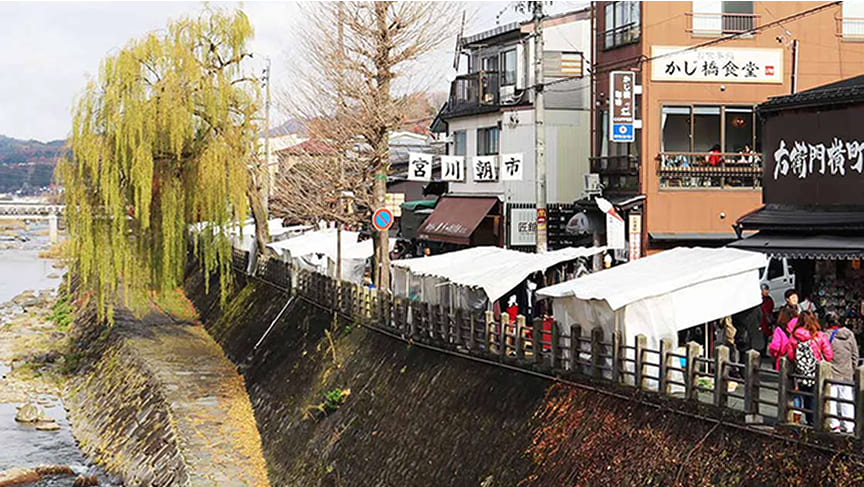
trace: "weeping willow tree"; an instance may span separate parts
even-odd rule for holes
[[[196,18],[190,17],[170,22],[166,29],[129,42],[124,48],[102,60],[98,77],[87,85],[74,110],[70,157],[58,163],[57,176],[64,188],[71,247],[82,290],[95,292],[101,316],[113,320],[113,304],[120,293],[127,304],[140,305],[149,291],[175,288],[182,278],[190,238],[204,272],[219,272],[223,299],[230,280],[231,246],[229,232],[245,220],[250,203],[259,228],[266,227],[255,164],[258,99],[258,80],[247,74],[250,55],[246,46],[254,32],[247,17],[239,10],[229,11],[207,8]]]

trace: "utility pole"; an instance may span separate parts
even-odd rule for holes
[[[535,96],[534,100],[535,120],[535,170],[536,192],[536,253],[545,253],[547,249],[547,201],[546,178],[545,139],[543,88],[544,89],[543,55],[544,51],[543,30],[542,22],[543,18],[543,1],[533,1],[534,50]]]
[[[264,211],[269,219],[269,199],[271,187],[270,148],[269,138],[271,97],[270,92],[270,84],[271,62],[269,57],[267,57],[264,78],[266,96],[265,101],[265,127],[264,142],[265,162],[263,166],[264,170],[263,179],[263,196],[262,196]]]

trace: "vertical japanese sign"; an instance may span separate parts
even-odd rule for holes
[[[441,156],[441,181],[458,182],[464,181],[465,177],[465,160],[464,156]]]
[[[474,181],[477,182],[493,182],[497,181],[497,177],[496,156],[475,156],[472,161]]]
[[[513,154],[503,154],[501,157],[501,181],[521,181],[523,178],[523,153],[515,153]]]
[[[603,198],[596,198],[595,200],[598,207],[606,216],[606,232],[607,248],[612,249],[622,249],[626,248],[625,239],[625,223],[623,219],[617,212],[609,201]]]
[[[432,171],[432,154],[416,153],[409,153],[408,181],[431,181]]]
[[[630,261],[635,260],[641,257],[641,238],[642,214],[635,214],[631,213],[628,217],[628,236],[629,258]]]
[[[634,88],[635,82],[635,72],[613,71],[610,75],[610,109],[611,113],[610,138],[611,142],[634,142],[635,98]]]

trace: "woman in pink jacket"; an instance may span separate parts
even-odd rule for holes
[[[779,361],[781,357],[786,356],[790,362],[794,361],[795,348],[796,342],[793,344],[794,337],[793,332],[798,325],[798,317],[790,312],[787,308],[783,308],[778,316],[777,326],[775,328],[768,349],[770,356],[775,358],[775,368],[779,370]]]
[[[814,366],[818,367],[818,363],[824,360],[831,361],[834,355],[828,336],[822,331],[816,315],[809,311],[805,311],[799,316],[799,321],[803,321],[803,325],[796,327],[790,340],[790,346],[794,351],[797,347],[809,345],[812,355],[815,360]],[[798,402],[804,407],[808,424],[813,425],[813,413],[815,402],[813,395],[816,376],[816,369],[809,369],[806,365],[802,367],[811,372],[807,373],[811,379],[801,378],[796,379],[796,389],[807,394],[800,394]],[[803,374],[801,367],[795,366],[796,374]]]

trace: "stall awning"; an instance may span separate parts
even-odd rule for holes
[[[797,259],[841,259],[864,258],[864,237],[847,235],[813,235],[768,233],[761,232],[757,234],[734,242],[728,245],[734,248],[761,252],[773,257],[781,257]]]
[[[485,246],[471,248],[424,258],[397,260],[392,263],[394,268],[404,269],[418,276],[433,276],[458,285],[483,289],[490,301],[495,301],[517,286],[534,272],[543,272],[556,265],[605,252],[605,247],[566,248],[541,254],[528,253],[496,247]]]
[[[759,269],[767,265],[767,258],[759,253],[727,248],[689,248],[679,247],[606,270],[539,290],[537,295],[553,298],[554,315],[560,325],[581,324],[584,331],[600,325],[607,334],[617,329],[623,333],[629,345],[635,335],[644,334],[652,344],[663,338],[675,339],[677,331],[724,317],[755,306],[761,302],[759,286]]]
[[[494,197],[483,198],[444,196],[439,201],[433,212],[424,222],[418,230],[418,236],[422,239],[470,246],[472,234],[492,208],[498,203],[498,199]]]

